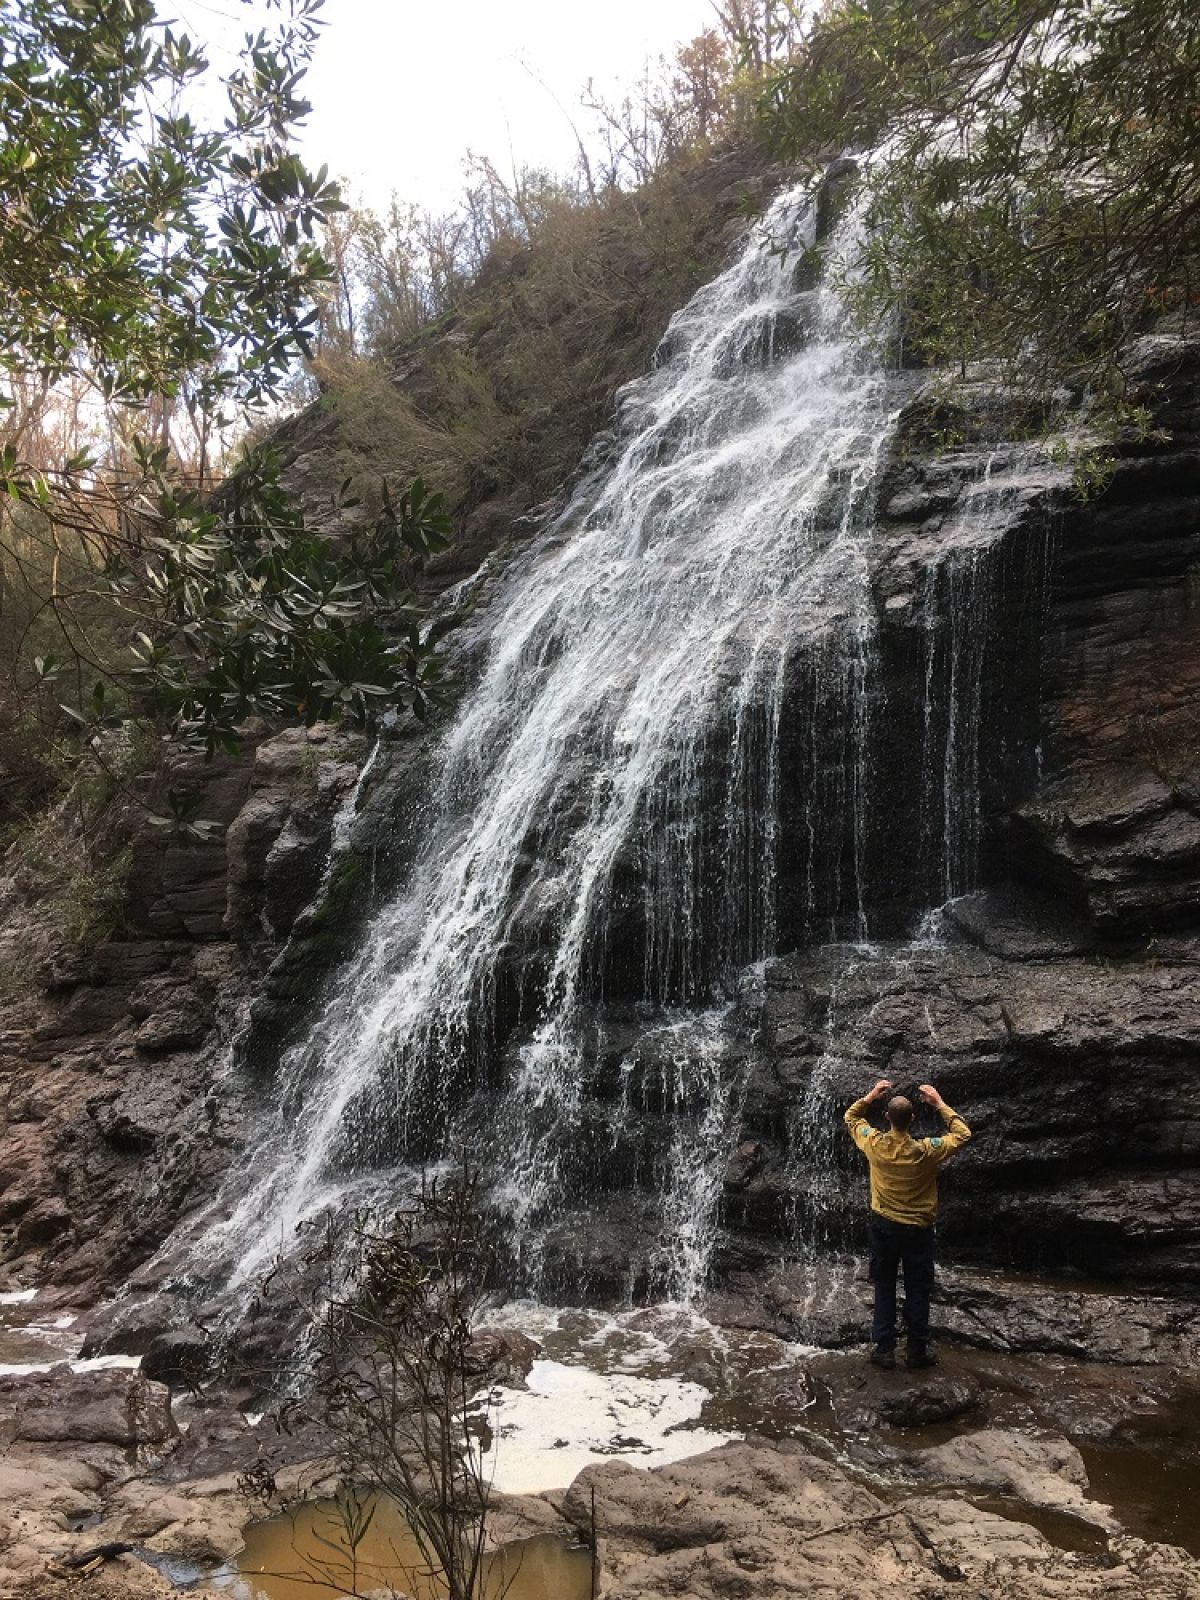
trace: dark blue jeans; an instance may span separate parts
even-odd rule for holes
[[[929,1340],[930,1301],[934,1276],[934,1228],[903,1225],[872,1212],[869,1221],[869,1270],[874,1289],[874,1311],[872,1340],[877,1346],[892,1347],[896,1341],[896,1299],[898,1270],[903,1265],[905,1290],[905,1315],[910,1343],[924,1346]]]

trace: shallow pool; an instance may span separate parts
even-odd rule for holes
[[[348,1520],[334,1501],[311,1502],[284,1516],[251,1525],[231,1588],[265,1600],[332,1600],[336,1596],[382,1590],[420,1600],[443,1600],[446,1587],[430,1574],[404,1516],[395,1503],[380,1498],[373,1502],[370,1526],[352,1552],[347,1534]],[[489,1559],[484,1600],[590,1600],[592,1593],[592,1557],[587,1548],[571,1547],[550,1534],[508,1544]]]

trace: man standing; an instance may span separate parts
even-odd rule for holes
[[[913,1139],[909,1132],[914,1113],[912,1102],[902,1096],[892,1096],[886,1108],[888,1131],[878,1131],[866,1118],[867,1109],[893,1088],[891,1081],[882,1079],[846,1111],[844,1121],[869,1164],[871,1213],[869,1221],[870,1275],[875,1288],[871,1362],[888,1370],[895,1368],[897,1272],[903,1264],[908,1339],[906,1364],[911,1368],[932,1366],[935,1358],[929,1349],[929,1312],[934,1270],[934,1225],[937,1209],[937,1173],[939,1166],[971,1137],[971,1130],[929,1083],[919,1087],[921,1098],[940,1113],[946,1132],[934,1138]]]

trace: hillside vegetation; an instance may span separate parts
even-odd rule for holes
[[[80,272],[70,304],[24,280],[20,252],[0,258],[12,298],[1,443],[7,509],[0,515],[0,824],[12,835],[69,788],[79,765],[102,766],[111,732],[133,719],[147,724],[144,754],[180,738],[205,750],[229,744],[247,717],[372,720],[387,709],[421,709],[436,685],[435,646],[406,588],[451,530],[443,505],[456,512],[461,560],[469,559],[469,512],[490,498],[524,510],[566,476],[624,380],[644,369],[669,314],[715,267],[758,200],[763,159],[743,150],[752,97],[733,42],[740,11],[615,105],[588,90],[588,113],[602,128],[573,175],[522,172],[506,182],[488,161],[476,161],[461,205],[444,218],[421,216],[397,201],[385,219],[346,210],[324,173],[309,175],[289,150],[290,126],[305,110],[296,88],[318,35],[314,2],[281,41],[252,40],[248,66],[226,84],[237,119],[231,136],[172,113],[181,93],[209,70],[200,52],[141,0],[130,32],[109,0],[13,0],[1,178],[15,214],[37,229],[54,272]],[[101,58],[111,34],[129,60],[124,91],[109,87]],[[206,324],[188,334],[184,312],[197,272],[204,278]],[[300,457],[299,496],[289,503],[277,480],[279,453]],[[185,840],[197,823],[166,798],[158,801],[164,824]],[[163,313],[140,291],[156,248]],[[16,89],[20,77],[39,84],[38,121]],[[229,308],[248,295],[259,309],[247,326]],[[132,172],[119,159],[125,146],[145,153]],[[124,769],[99,787],[125,789]]]
[[[352,474],[364,483],[416,471],[443,490],[463,520],[484,502],[502,502],[507,515],[539,502],[570,474],[591,435],[608,422],[617,388],[647,369],[670,316],[727,261],[737,239],[760,213],[765,193],[784,176],[756,134],[755,87],[762,69],[742,58],[741,45],[763,24],[757,0],[686,46],[616,105],[589,89],[581,113],[597,126],[571,174],[522,169],[505,176],[489,159],[472,159],[461,203],[444,217],[421,213],[395,200],[385,216],[354,209],[332,221],[326,240],[335,271],[323,292],[315,354],[296,386],[312,407],[284,432],[291,449],[305,453],[305,488],[314,500]]]
[[[827,0],[782,59],[760,78],[759,127],[780,154],[816,170],[824,153],[848,150],[859,158],[857,190],[867,226],[858,249],[842,266],[843,286],[866,328],[881,328],[925,365],[961,374],[971,363],[992,362],[1004,383],[1061,415],[1082,406],[1101,440],[1149,422],[1128,380],[1130,342],[1163,322],[1186,332],[1200,307],[1200,12],[1187,0]]]

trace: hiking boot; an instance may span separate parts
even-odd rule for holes
[[[872,1350],[869,1359],[871,1363],[884,1370],[894,1370],[897,1365],[893,1346],[876,1345]]]
[[[920,1369],[934,1366],[938,1360],[936,1356],[926,1345],[909,1345],[906,1355],[906,1366],[910,1369]]]

